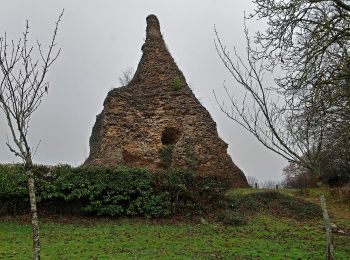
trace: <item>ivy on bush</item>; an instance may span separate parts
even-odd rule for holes
[[[24,174],[24,167],[17,165],[0,165],[0,214],[3,213],[13,214],[16,213],[24,213],[25,209],[29,203],[27,187],[26,182],[26,178]]]
[[[174,145],[170,144],[163,146],[159,151],[160,162],[160,166],[164,168],[169,168],[172,162],[173,153]]]
[[[145,169],[120,167],[71,167],[67,165],[62,165],[55,167],[38,166],[35,170],[37,197],[39,208],[43,211],[62,213],[68,213],[118,216],[119,215],[136,215],[150,217],[163,217],[175,213],[187,214],[192,213],[197,213],[217,203],[207,203],[215,198],[219,198],[223,193],[224,189],[218,188],[219,182],[205,180],[188,172],[178,171],[153,173]],[[12,214],[26,212],[28,208],[28,195],[24,168],[20,165],[0,165],[0,214]]]

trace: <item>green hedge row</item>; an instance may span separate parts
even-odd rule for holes
[[[188,214],[199,213],[218,206],[222,200],[224,192],[226,188],[221,181],[213,178],[197,177],[190,173],[181,171],[161,172],[154,173],[144,169],[119,167],[71,167],[67,165],[53,167],[37,166],[34,171],[35,173],[38,207],[41,212],[52,212],[57,213],[107,215],[114,216],[119,215],[136,215],[150,217],[163,217],[172,214]],[[29,206],[28,193],[24,168],[20,165],[0,165],[0,214],[15,214],[28,212]]]

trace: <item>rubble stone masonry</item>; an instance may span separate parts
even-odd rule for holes
[[[146,40],[142,47],[143,54],[134,77],[127,86],[113,89],[108,94],[104,102],[104,110],[97,116],[90,140],[90,154],[84,165],[123,165],[147,168],[151,170],[166,169],[183,169],[193,171],[196,175],[222,177],[235,187],[248,187],[247,182],[243,173],[232,161],[227,152],[227,144],[219,138],[215,123],[206,109],[196,98],[187,84],[184,76],[175,63],[167,48],[161,35],[159,22],[156,16],[150,14],[147,18]]]

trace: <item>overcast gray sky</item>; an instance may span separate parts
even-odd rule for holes
[[[7,32],[9,38],[18,38],[23,30],[26,18],[30,21],[31,33],[30,38],[34,44],[37,38],[44,44],[48,43],[57,17],[64,7],[65,12],[58,36],[59,45],[62,49],[62,53],[52,68],[49,75],[50,87],[49,95],[45,96],[42,104],[32,119],[30,133],[30,142],[34,147],[41,139],[41,143],[34,159],[36,163],[51,164],[66,163],[79,166],[87,157],[89,150],[88,142],[96,115],[101,112],[106,94],[110,89],[119,85],[118,79],[122,71],[130,67],[136,68],[141,55],[141,47],[145,39],[146,15],[155,14],[159,18],[163,35],[169,49],[196,96],[208,110],[217,123],[219,134],[229,145],[229,153],[234,161],[244,172],[248,176],[255,176],[260,180],[280,180],[282,176],[282,168],[287,164],[285,160],[268,151],[251,136],[220,112],[213,96],[212,90],[224,96],[222,86],[223,80],[239,98],[241,92],[235,88],[235,84],[219,59],[213,43],[214,35],[214,23],[224,42],[230,47],[237,46],[239,51],[244,51],[243,19],[244,13],[253,10],[250,0],[146,0],[131,0],[127,1],[109,0],[98,1],[76,0],[62,0],[58,1],[44,0],[1,0],[0,17],[0,33]],[[15,157],[11,155],[5,144],[8,130],[3,116],[0,112],[0,163],[16,161]],[[248,26],[256,29],[263,24],[251,22]]]

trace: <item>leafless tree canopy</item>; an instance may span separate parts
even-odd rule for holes
[[[127,86],[132,79],[134,75],[134,69],[131,67],[128,68],[124,71],[122,71],[122,75],[119,77],[118,78],[119,82],[121,85],[122,86]]]
[[[32,149],[27,140],[30,119],[32,115],[37,109],[42,101],[43,96],[49,92],[49,83],[44,80],[53,63],[57,58],[60,53],[60,49],[56,50],[56,38],[58,30],[58,25],[61,20],[62,13],[56,23],[52,39],[48,47],[47,53],[45,55],[42,44],[37,41],[37,46],[39,58],[35,58],[35,50],[34,46],[29,45],[29,24],[27,20],[25,30],[22,36],[17,42],[13,41],[8,41],[6,33],[0,38],[0,66],[1,70],[0,95],[0,108],[4,111],[11,133],[14,144],[13,146],[8,139],[7,145],[13,153],[21,158],[26,162],[31,161],[32,153]]]
[[[343,154],[349,155],[350,97],[350,61],[349,57],[350,33],[350,1],[332,0],[327,1],[317,0],[254,0],[256,10],[247,17],[248,21],[254,19],[259,19],[267,21],[268,27],[266,31],[259,32],[251,38],[246,26],[245,31],[247,45],[246,52],[246,57],[240,57],[235,49],[231,54],[221,40],[216,30],[216,49],[223,63],[233,77],[236,83],[246,91],[245,99],[239,101],[234,98],[227,87],[225,87],[229,99],[228,106],[221,98],[216,97],[221,109],[225,112],[227,116],[238,123],[251,133],[265,146],[290,161],[301,165],[310,171],[319,174],[322,161],[331,154],[341,149],[333,144],[348,144],[342,146]],[[267,74],[273,75],[277,69],[284,72],[280,77],[276,78],[274,84],[267,84],[264,78]]]
[[[329,127],[336,128],[343,128],[344,123],[350,123],[350,61],[349,57],[350,33],[350,1],[335,0],[323,1],[319,0],[287,1],[272,1],[256,0],[257,9],[249,18],[267,19],[269,27],[265,32],[256,34],[256,43],[261,47],[261,51],[255,54],[259,57],[268,57],[270,69],[278,63],[287,74],[277,80],[277,85],[289,102],[294,105],[300,115],[306,112],[321,112]],[[339,136],[344,136],[344,129],[342,129],[343,134]]]
[[[250,187],[254,188],[256,183],[257,185],[258,183],[258,179],[254,176],[247,176],[246,179],[247,177],[247,181]]]
[[[247,29],[246,28],[247,52],[246,60],[239,56],[235,49],[232,57],[227,48],[223,44],[217,32],[216,33],[216,48],[219,55],[225,66],[228,70],[239,86],[243,87],[246,92],[244,99],[239,101],[231,94],[228,88],[224,85],[229,101],[228,105],[215,96],[219,104],[222,111],[231,119],[239,124],[252,134],[266,147],[290,161],[297,162],[304,160],[301,155],[307,153],[312,154],[316,154],[318,147],[312,142],[303,139],[302,136],[307,135],[311,138],[318,140],[320,133],[311,131],[312,129],[303,125],[294,125],[292,120],[294,111],[293,107],[287,102],[279,92],[275,92],[276,86],[268,86],[264,80],[264,74],[271,72],[263,65],[268,62],[267,58],[263,57],[259,59],[255,56],[255,51],[253,51]],[[308,167],[313,167],[309,164]]]

